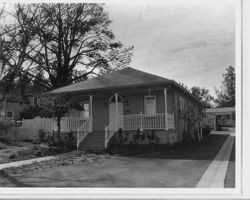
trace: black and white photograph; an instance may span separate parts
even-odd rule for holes
[[[191,193],[236,195],[242,194],[243,188],[242,170],[243,140],[244,136],[242,110],[243,67],[242,62],[242,16],[243,0],[233,0],[145,1],[106,1],[18,2],[0,1],[0,194],[11,195],[23,188],[22,195],[31,192],[34,196],[51,191],[62,195],[69,191],[73,198],[75,194],[84,195],[87,190],[89,195],[98,193],[119,191],[126,197],[126,190],[131,189],[143,194],[155,189],[165,190],[173,195],[186,194],[177,191],[184,190]]]

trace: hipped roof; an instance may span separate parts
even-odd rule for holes
[[[138,86],[150,86],[165,85],[170,84],[176,87],[185,92],[195,100],[199,102],[200,104],[200,101],[176,82],[175,81],[148,73],[129,67],[123,69],[109,73],[80,82],[66,86],[53,90],[48,93],[53,94],[59,93],[78,92],[91,92],[103,90],[123,88]]]

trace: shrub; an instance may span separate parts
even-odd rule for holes
[[[196,141],[198,141],[198,132],[196,131],[193,132],[194,138],[194,140],[191,135],[184,132],[183,134],[182,143],[182,144],[187,145],[195,144],[193,143]]]
[[[65,137],[65,142],[66,146],[71,147],[75,146],[74,142],[75,140],[75,136],[74,138],[73,133],[71,130],[70,133],[69,131]]]
[[[6,145],[0,142],[0,151],[2,149],[6,149]]]
[[[20,111],[20,115],[21,119],[32,119],[39,116],[42,117],[48,117],[48,118],[52,117],[52,116],[51,112],[44,108],[37,106],[30,106],[29,108],[25,109],[21,112]]]
[[[14,153],[11,154],[7,157],[10,159],[14,159],[18,156]]]
[[[42,129],[41,128],[38,132],[38,136],[40,141],[43,142],[45,141],[46,137],[46,132]]]
[[[209,126],[205,126],[207,127],[203,127],[202,130],[203,137],[206,138],[211,132],[211,130]]]
[[[152,130],[150,135],[147,131],[147,137],[149,141],[150,144],[158,144],[160,140],[160,139],[157,135],[156,133],[155,135],[155,130]]]
[[[47,135],[47,141],[50,146],[55,145],[55,132],[53,131]]]

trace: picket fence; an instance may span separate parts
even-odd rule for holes
[[[24,119],[22,122],[22,128],[21,126],[20,131],[21,133],[23,138],[28,139],[35,139],[38,137],[38,133],[41,129],[46,132],[48,132],[57,131],[58,127],[57,126],[57,122],[55,118],[44,118],[36,117],[38,118],[30,119]],[[82,126],[85,121],[85,120],[81,118],[71,117],[63,117],[60,122],[61,132],[70,132],[68,131],[76,132],[80,126]]]

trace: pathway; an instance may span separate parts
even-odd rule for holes
[[[207,187],[209,188],[213,187],[214,188],[224,188],[224,182],[228,168],[229,163],[233,147],[234,141],[235,140],[234,133],[232,133],[227,139],[213,161],[209,166],[208,168],[199,181],[196,187],[201,188]]]
[[[47,161],[48,160],[56,159],[56,157],[54,156],[45,156],[47,157],[33,158],[35,159],[24,160],[8,163],[0,164],[0,170],[2,170],[6,168],[15,167],[17,167],[25,165],[31,164],[35,162]]]

